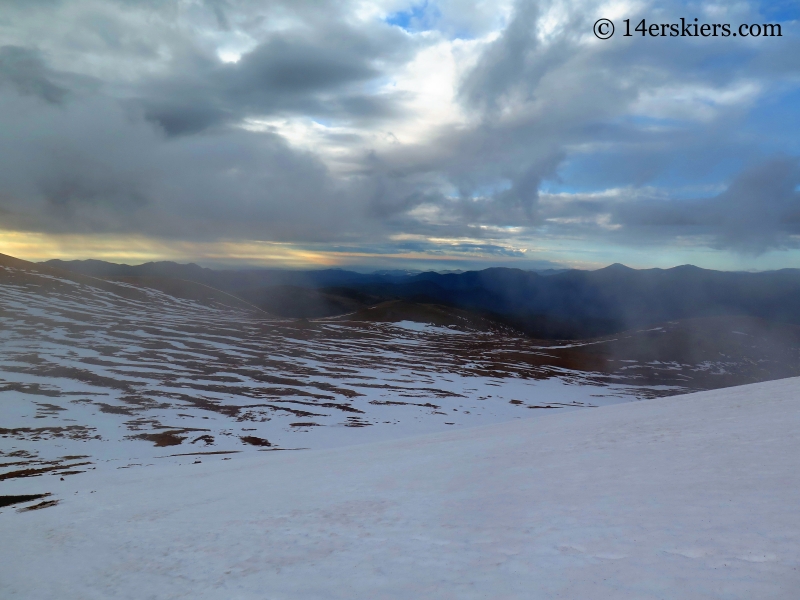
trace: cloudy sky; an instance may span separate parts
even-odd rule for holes
[[[31,259],[91,257],[133,263],[156,259],[194,260],[203,264],[456,269],[503,264],[528,268],[562,265],[593,268],[619,261],[637,267],[695,264],[724,270],[800,267],[800,6],[795,0],[703,2],[480,0],[177,0],[0,0],[0,252]],[[682,18],[708,23],[780,23],[783,37],[651,38],[623,37],[623,19],[672,24]],[[615,21],[618,31],[610,40],[597,40],[591,27],[601,16]]]

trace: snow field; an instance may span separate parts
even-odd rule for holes
[[[391,441],[325,450],[265,453],[230,462],[154,466],[148,469],[92,472],[60,483],[58,506],[20,514],[8,507],[0,511],[0,529],[6,542],[0,549],[0,597],[33,599],[156,598],[244,599],[515,598],[669,599],[704,598],[744,599],[797,598],[800,582],[800,378],[577,411]]]

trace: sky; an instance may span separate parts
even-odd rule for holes
[[[638,268],[692,264],[715,269],[758,270],[800,266],[800,4],[792,0],[767,2],[456,0],[289,0],[0,0],[0,252],[32,260],[94,258],[134,264],[163,259],[217,266],[242,266],[458,269],[494,266],[598,268],[617,261]],[[780,24],[782,37],[623,37],[624,22],[679,23],[682,18],[710,24]],[[617,31],[609,40],[595,38],[592,25],[600,18],[612,19]]]

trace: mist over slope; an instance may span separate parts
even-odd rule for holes
[[[528,414],[534,409],[557,411],[681,391],[680,382],[639,385],[635,375],[627,378],[596,370],[570,355],[549,354],[539,342],[512,333],[474,328],[466,318],[456,327],[432,326],[416,322],[308,322],[274,318],[243,303],[219,302],[204,295],[208,287],[192,283],[173,296],[161,289],[80,275],[0,256],[0,328],[3,350],[0,367],[0,482],[82,473],[88,469],[139,466],[158,460],[190,461],[198,457],[341,445],[508,420]],[[199,292],[197,298],[187,298],[187,289]],[[152,278],[178,284],[181,280]]]
[[[442,305],[391,299],[340,316],[309,320],[278,318],[202,283],[154,275],[99,278],[0,256],[0,334],[4,351],[0,361],[0,482],[69,474],[96,468],[118,467],[289,449],[330,447],[504,421],[539,413],[589,409],[602,405],[800,375],[800,327],[751,317],[707,317],[673,321],[573,343],[539,340],[476,312]]]
[[[204,283],[229,292],[278,315],[311,318],[341,314],[389,300],[401,299],[413,302],[440,304],[478,312],[539,338],[552,339],[576,339],[594,337],[679,319],[724,316],[749,316],[777,322],[800,324],[800,270],[794,269],[757,273],[713,271],[688,265],[667,269],[636,270],[617,264],[595,271],[572,270],[548,274],[505,268],[495,268],[461,273],[365,274],[335,269],[312,271],[259,270],[223,271],[173,263],[149,263],[133,267],[95,261],[49,261],[50,265],[102,277],[152,276],[180,278]]]

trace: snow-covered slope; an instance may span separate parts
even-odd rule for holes
[[[596,406],[671,391],[669,385],[630,385],[613,376],[557,366],[559,361],[536,341],[513,336],[420,325],[414,329],[386,323],[322,323],[278,320],[234,306],[175,297],[157,290],[78,276],[0,256],[0,482],[33,475],[65,475],[96,468],[122,468],[159,462],[192,462],[195,454],[210,458],[279,449],[332,447],[502,421],[565,408]]]
[[[798,598],[800,591],[800,378],[618,405],[373,444],[325,450],[260,454],[233,462],[169,465],[129,471],[98,471],[57,483],[58,506],[22,514],[6,507],[0,515],[0,598],[98,598],[341,599],[413,598],[732,599]]]

